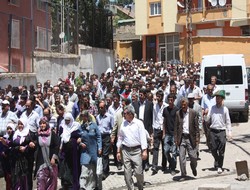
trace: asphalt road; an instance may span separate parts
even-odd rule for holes
[[[201,160],[199,160],[197,168],[198,174],[196,177],[193,177],[188,161],[187,163],[187,169],[188,175],[190,175],[189,179],[181,182],[179,181],[180,173],[177,173],[174,177],[169,173],[163,173],[160,169],[157,174],[153,175],[152,174],[151,170],[144,173],[145,181],[145,189],[156,190],[154,189],[161,190],[169,189],[176,190],[197,190],[199,186],[206,184],[211,185],[224,184],[228,184],[231,186],[231,190],[250,190],[250,181],[241,181],[237,180],[237,176],[235,162],[241,160],[246,160],[249,166],[250,160],[250,121],[247,123],[239,123],[235,120],[232,124],[233,134],[233,140],[227,142],[224,164],[224,172],[221,174],[217,174],[217,171],[213,170],[213,158],[211,154],[207,150],[205,143],[205,139],[204,135],[201,139],[200,150],[200,156]],[[123,170],[119,171],[117,169],[113,164],[112,155],[110,156],[111,160],[111,173],[105,181],[103,181],[103,190],[118,190],[127,189],[124,181]],[[0,190],[5,189],[5,183],[3,177],[0,180]],[[177,171],[179,171],[179,164],[177,161]],[[34,180],[34,187],[36,186],[36,182]],[[150,160],[152,160],[152,155],[150,155]],[[159,165],[161,164],[161,160],[159,160]],[[58,189],[61,188],[59,184]],[[158,156],[161,158],[161,155]]]

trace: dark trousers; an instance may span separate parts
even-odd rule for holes
[[[164,132],[160,129],[154,129],[153,134],[153,157],[152,166],[156,168],[157,168],[158,164],[158,159],[159,151],[160,143],[162,146],[162,168],[166,168],[166,158],[164,154],[164,140],[162,139],[163,133]]]
[[[103,166],[103,173],[107,175],[108,173],[109,175],[109,154],[111,153],[111,149],[110,134],[104,134],[106,135],[102,135],[102,150]]]
[[[210,133],[210,127],[209,129],[210,125],[206,122],[203,123],[203,124],[205,136],[206,136],[206,145],[207,145],[209,150],[211,150],[211,146]]]
[[[113,154],[115,167],[116,166],[120,166],[118,165],[122,166],[122,163],[121,162],[117,160],[117,145],[116,147],[117,141],[117,137],[116,137],[113,145],[112,146],[113,153],[112,151]]]
[[[34,154],[31,153],[29,156],[28,158],[27,156],[28,164],[28,172],[27,176],[28,188],[29,190],[33,190],[33,175],[34,159]]]
[[[210,133],[211,147],[211,151],[215,161],[214,166],[217,167],[221,168],[223,167],[224,157],[225,150],[226,144],[226,131],[224,130],[220,130],[210,129]]]

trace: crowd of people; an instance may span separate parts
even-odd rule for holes
[[[143,172],[151,168],[152,174],[157,175],[159,168],[176,176],[177,159],[179,155],[181,179],[185,180],[187,175],[186,168],[186,152],[188,154],[193,175],[197,176],[197,161],[199,157],[200,132],[205,132],[208,148],[214,158],[214,166],[219,174],[223,172],[223,162],[226,143],[226,131],[230,139],[232,135],[231,124],[228,109],[222,104],[226,93],[216,85],[216,76],[211,76],[211,82],[204,90],[198,87],[200,67],[199,63],[186,65],[182,64],[176,65],[162,62],[142,61],[123,59],[115,62],[114,70],[110,69],[100,75],[80,72],[77,77],[73,70],[65,79],[59,78],[57,84],[51,84],[50,80],[43,82],[38,82],[34,85],[26,86],[13,86],[9,85],[0,89],[0,159],[4,173],[7,190],[14,189],[33,190],[33,180],[36,179],[38,190],[54,190],[58,187],[57,178],[61,179],[62,189],[70,189],[74,190],[85,189],[102,189],[102,181],[109,177],[110,171],[110,157],[113,153],[114,163],[119,171],[124,167],[124,177],[128,190],[134,189],[133,175],[137,180],[137,187],[143,190],[144,178]],[[98,158],[102,158],[102,172],[96,172]],[[161,168],[158,163],[160,149],[162,151]],[[148,160],[152,155],[152,163]]]

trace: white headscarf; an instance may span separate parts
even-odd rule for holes
[[[10,127],[15,133],[16,125],[14,123],[8,123],[6,127],[6,128]],[[6,135],[5,133],[4,138],[8,139],[9,137],[8,133],[6,131]]]
[[[22,144],[24,142],[25,138],[29,133],[29,127],[27,126],[28,124],[28,122],[26,118],[21,118],[17,121],[19,122],[20,121],[23,125],[23,129],[21,132],[17,126],[17,129],[14,134],[13,138],[13,142],[16,138],[17,140],[17,137],[20,137],[20,144]]]
[[[63,131],[63,133],[61,135],[62,140],[65,144],[66,143],[69,141],[72,131],[73,132],[79,129],[80,125],[78,122],[74,122],[74,119],[71,113],[66,113],[64,116],[64,120],[71,120],[70,121],[70,123],[68,124],[64,123],[66,122],[64,121],[62,125]]]

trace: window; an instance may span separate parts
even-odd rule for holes
[[[203,0],[198,0],[198,11],[202,11],[203,9]]]
[[[169,61],[174,60],[179,60],[179,36],[178,34],[175,34],[171,35],[160,35],[159,38],[159,45],[160,53],[159,57],[160,61],[165,61],[165,60]],[[164,49],[166,50],[163,50]]]
[[[20,21],[18,20],[12,20],[11,31],[11,48],[21,49],[20,48]]]
[[[217,84],[231,85],[238,84],[243,84],[242,69],[242,67],[240,66],[227,66],[223,67],[206,67],[204,77],[205,75],[205,85],[208,85],[211,81],[211,76],[217,76]]]
[[[212,29],[207,29],[197,30],[197,36],[223,36],[223,32],[222,28],[214,28]]]
[[[9,4],[19,6],[20,4],[20,0],[9,0]]]
[[[37,49],[40,49],[47,50],[47,45],[46,30],[45,28],[37,27]],[[51,49],[51,31],[48,31],[48,51],[52,50]]]
[[[250,26],[242,26],[241,28],[242,36],[250,36]]]
[[[146,39],[146,59],[148,60],[153,59],[155,62],[156,58],[156,36],[147,36]]]
[[[161,3],[159,2],[155,3],[150,3],[150,14],[151,16],[156,15],[161,15]]]
[[[45,0],[37,0],[37,9],[44,11],[46,10],[46,2],[43,1]]]

